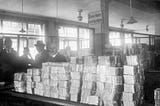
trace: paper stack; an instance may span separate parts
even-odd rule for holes
[[[158,89],[155,89],[154,94],[155,106],[160,106],[160,88],[156,88]]]
[[[123,79],[122,74],[123,76],[123,71],[122,67],[113,67],[105,65],[98,65],[97,68],[97,94],[100,98],[101,99],[103,100],[105,106],[112,106],[116,105],[116,106],[121,104],[121,100],[123,89]]]
[[[96,94],[96,69],[97,71],[96,65],[85,65],[84,68],[82,80],[82,86],[81,99],[81,103],[88,103],[87,98]]]
[[[26,90],[26,74],[24,73],[15,73],[14,76],[14,85],[15,91],[20,92],[25,92]]]
[[[32,77],[34,85],[34,94],[38,95],[43,96],[44,89],[43,86],[41,74],[42,74],[42,70],[40,69],[32,69],[32,74],[33,72]]]
[[[58,74],[58,82],[59,86],[58,84],[59,95],[59,99],[69,100],[69,95],[70,81],[70,71],[69,64],[68,63],[64,63],[60,66],[56,67]]]
[[[123,102],[124,106],[129,106],[127,105],[133,106],[137,106],[139,103],[141,99],[141,95],[143,86],[140,79],[141,79],[141,74],[138,68],[138,66],[132,66],[124,65],[124,87],[123,98]]]
[[[122,66],[121,61],[121,56],[99,56],[98,59],[98,64],[101,65],[105,65],[109,66],[118,67]]]
[[[81,70],[77,71],[79,70],[75,71],[72,71],[71,74],[71,79],[70,92],[70,100],[73,101],[77,102],[80,101],[80,97],[81,83],[81,78],[82,72],[79,71]]]
[[[97,65],[97,61],[98,61],[96,56],[87,56],[85,57],[84,58],[84,65]]]
[[[33,70],[31,69],[27,69],[26,78],[26,89],[27,93],[32,94],[33,94],[34,87],[33,76]]]

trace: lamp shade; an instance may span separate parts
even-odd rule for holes
[[[127,23],[128,24],[133,24],[138,22],[132,15]]]
[[[25,33],[26,32],[23,28],[22,26],[22,29],[20,31],[21,33]]]

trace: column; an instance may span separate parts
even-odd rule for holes
[[[93,28],[95,29],[94,42],[94,51],[96,56],[99,56],[104,55],[106,46],[109,44],[109,1],[111,0],[100,0],[99,7],[101,8],[96,8],[99,10],[94,9],[93,7],[97,5],[98,3],[90,5],[91,6],[92,6],[90,10],[91,10],[89,14],[92,14],[93,17],[89,18],[89,27]],[[100,17],[97,16],[96,18],[96,14],[100,15],[99,14],[97,11],[100,11],[102,16],[101,20],[100,21]]]

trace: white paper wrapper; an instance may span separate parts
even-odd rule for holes
[[[123,106],[137,106],[137,103],[135,101],[131,101],[129,102],[127,101],[123,101]]]
[[[96,65],[92,65],[90,66],[84,66],[84,71],[82,72],[87,73],[96,74],[97,70],[97,66]]]
[[[80,80],[81,78],[81,73],[79,72],[71,72],[71,79],[74,80]]]
[[[38,89],[43,90],[44,88],[44,87],[43,83],[35,83],[35,88]]]
[[[53,87],[58,87],[58,83],[59,85],[58,81],[52,80],[50,80],[50,86]]]
[[[99,97],[97,96],[88,96],[87,99],[87,103],[90,104],[94,105],[98,105],[99,101]]]
[[[78,65],[77,63],[76,68],[76,72],[83,72],[84,66],[82,65]]]
[[[71,80],[71,86],[69,87],[80,88],[80,80]]]
[[[140,84],[137,83],[135,84],[130,85],[132,84],[124,84],[124,92],[132,93],[139,92],[140,92]]]
[[[43,86],[44,85],[49,85],[50,84],[50,80],[48,79],[42,79]]]
[[[31,69],[27,69],[27,75],[32,76],[33,74],[33,70]]]
[[[60,73],[62,74],[58,74],[58,79],[61,80],[70,80],[70,75],[66,73]]]
[[[139,75],[135,76],[127,75],[123,75],[124,79],[124,83],[127,84],[136,84],[134,83],[139,82],[139,77],[140,79]]]
[[[34,94],[38,95],[43,96],[43,90],[35,88],[34,90]]]
[[[14,87],[19,88],[25,87],[26,85],[25,81],[14,81]]]
[[[80,88],[75,88],[71,87],[70,90],[70,94],[74,94],[75,95],[79,93],[80,92]]]
[[[26,82],[26,87],[29,88],[34,88],[35,86],[34,82]]]
[[[41,69],[33,69],[33,76],[40,76],[41,74]]]
[[[33,92],[32,88],[27,88],[26,91],[28,94],[33,94]]]
[[[41,82],[41,76],[33,76],[33,81],[36,82]]]
[[[50,90],[50,94],[51,92],[50,96],[53,98],[58,98],[59,92],[58,88],[56,87],[51,87]]]
[[[76,102],[78,101],[78,95],[72,95],[74,94],[70,95],[70,100]]]
[[[133,75],[133,76],[138,74],[138,70],[137,66],[130,66],[124,65],[124,75]]]
[[[26,77],[26,81],[28,82],[32,82],[33,80],[32,81],[32,76],[28,75]]]
[[[83,73],[83,81],[96,81],[96,74],[85,73],[84,75]]]
[[[59,81],[58,84],[59,82],[59,87],[62,88],[69,88],[69,82],[67,81]]]
[[[61,88],[57,89],[59,90],[59,97],[65,97],[65,98],[69,97],[69,89],[65,88]]]
[[[58,81],[59,79],[58,80],[59,74],[55,73],[51,73],[50,75],[50,79],[53,80]]]
[[[47,97],[50,97],[51,92],[50,91],[50,86],[44,86],[44,94],[43,95]]]
[[[123,92],[123,101],[128,101],[129,102],[136,101],[138,99],[136,93],[129,93]]]

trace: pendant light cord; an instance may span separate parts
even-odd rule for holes
[[[22,19],[23,17],[23,0],[22,1]],[[22,22],[22,29],[23,27],[23,20]]]
[[[132,4],[132,0],[130,0],[130,16],[133,16]]]
[[[56,18],[58,18],[58,4],[59,6],[58,0],[57,1],[56,6],[57,4],[56,9]]]

